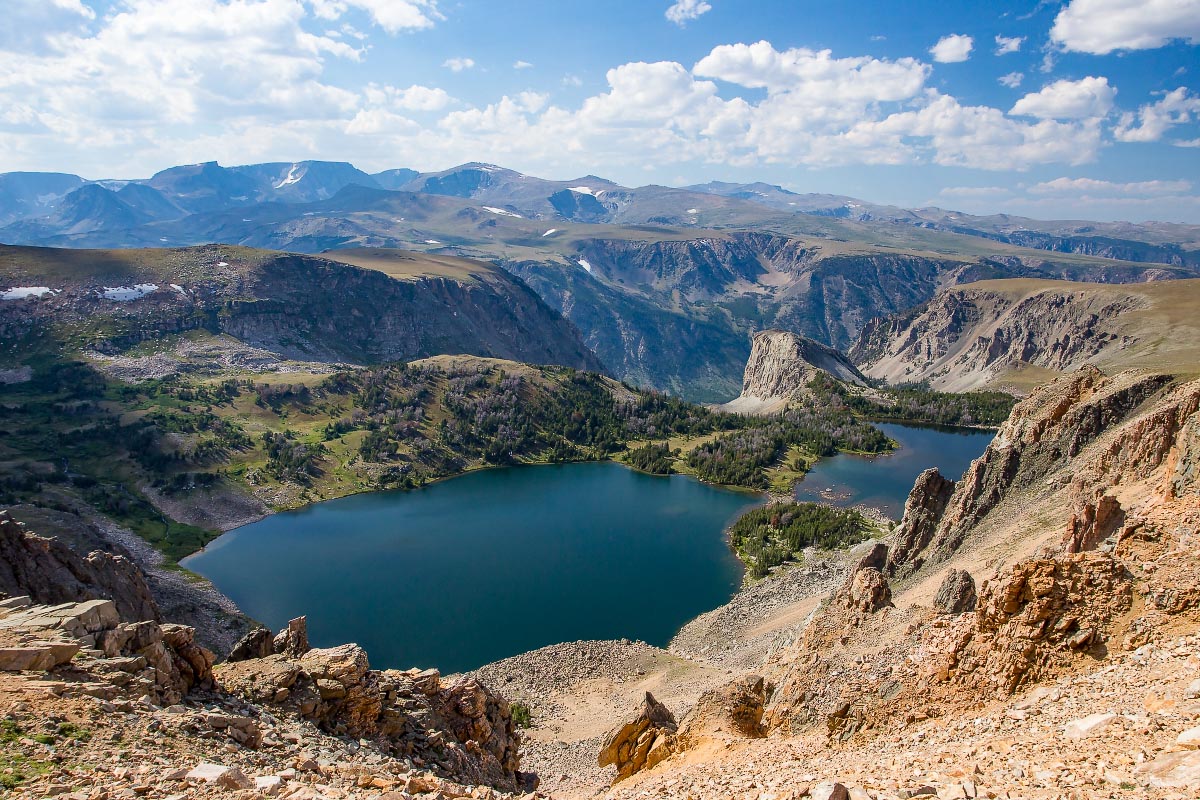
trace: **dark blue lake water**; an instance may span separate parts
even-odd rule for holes
[[[317,647],[354,641],[364,645],[376,667],[436,666],[447,672],[462,670],[550,644],[581,639],[633,638],[663,646],[689,620],[726,602],[739,587],[743,569],[724,541],[723,530],[745,510],[762,501],[757,496],[715,488],[680,475],[667,478],[640,474],[612,462],[483,470],[414,491],[355,495],[272,516],[228,533],[185,562],[187,567],[211,579],[248,614],[276,630],[294,616],[307,615],[311,639]],[[883,424],[882,428],[902,446],[894,453],[876,457],[841,455],[822,460],[796,489],[800,500],[823,499],[839,505],[870,504],[897,518],[917,474],[932,465],[956,480],[991,440],[992,433]]]
[[[945,477],[957,481],[969,466],[971,461],[979,456],[994,437],[994,431],[923,427],[886,423],[877,425],[901,446],[894,452],[876,456],[840,454],[820,461],[797,486],[796,495],[799,500],[822,500],[840,506],[866,505],[880,510],[892,519],[900,519],[907,496],[917,476],[928,467],[937,467]]]
[[[414,491],[361,494],[275,515],[225,534],[185,565],[210,579],[247,613],[275,630],[304,613],[315,647],[354,641],[364,646],[376,667],[436,666],[446,672],[459,671],[550,644],[581,639],[632,638],[664,646],[685,622],[728,601],[740,584],[743,569],[726,544],[722,531],[743,511],[762,501],[757,495],[721,490],[682,476],[658,477],[637,473],[612,462],[483,470]]]

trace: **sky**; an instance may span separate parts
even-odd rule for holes
[[[933,205],[976,213],[1005,212],[1043,218],[1155,220],[1200,223],[1200,0],[1117,0],[906,2],[891,0],[557,0],[4,0],[0,42],[0,170],[69,171],[91,179],[145,177],[168,166],[214,160],[226,165],[311,159],[351,162],[369,172],[398,167],[434,171],[472,160],[493,163],[552,180],[594,174],[628,185],[763,181],[801,192],[824,192],[909,207]]]

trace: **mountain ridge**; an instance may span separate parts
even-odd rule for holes
[[[1199,361],[1200,326],[1195,323],[1194,310],[1200,302],[1200,281],[1114,285],[1028,279],[971,282],[943,290],[927,303],[894,317],[876,320],[864,328],[848,355],[869,376],[894,382],[927,382],[935,389],[956,391],[1005,386],[1026,390],[1052,375],[1092,363],[1105,369],[1149,368],[1194,371]]]

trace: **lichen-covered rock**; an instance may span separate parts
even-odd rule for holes
[[[975,610],[977,602],[977,590],[974,580],[970,574],[964,570],[950,569],[939,588],[934,600],[934,608],[943,613],[957,615]]]

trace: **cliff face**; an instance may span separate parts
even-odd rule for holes
[[[781,330],[767,330],[755,334],[751,353],[745,369],[742,390],[738,398],[726,405],[726,409],[751,413],[762,413],[781,407],[790,399],[806,391],[808,384],[819,374],[826,374],[845,382],[860,385],[866,385],[866,379],[843,354],[810,339]]]
[[[981,457],[974,462],[943,503],[931,503],[925,498],[945,492],[930,491],[928,483],[938,481],[927,473],[918,482],[908,500],[888,566],[889,575],[904,577],[928,563],[939,563],[952,556],[979,523],[1004,500],[1030,492],[1037,492],[1064,480],[1072,485],[1072,503],[1085,503],[1105,494],[1107,483],[1145,481],[1171,452],[1187,444],[1178,437],[1200,401],[1200,385],[1192,384],[1158,397],[1173,379],[1166,375],[1130,372],[1110,378],[1091,366],[1049,383],[1018,404]]]
[[[406,360],[444,354],[469,354],[537,364],[555,364],[602,372],[604,367],[583,343],[577,329],[548,307],[528,286],[501,271],[484,267],[471,279],[430,275],[401,281],[384,274],[304,257],[283,256],[267,263],[249,287],[256,299],[246,302],[235,301],[214,320],[219,329],[253,345],[296,358],[364,363]]]
[[[114,353],[163,335],[202,330],[229,335],[281,357],[317,361],[365,363],[406,360],[443,354],[467,354],[600,371],[604,368],[573,327],[520,280],[492,266],[460,259],[426,259],[406,254],[389,259],[389,251],[370,251],[352,263],[326,258],[206,247],[177,251],[136,251],[137,262],[102,266],[81,275],[74,267],[89,252],[3,247],[0,280],[19,281],[19,285],[50,285],[57,292],[35,299],[0,302],[0,331],[54,330],[60,335],[79,338],[101,352]],[[138,291],[120,296],[121,287]]]
[[[96,550],[83,557],[56,539],[42,537],[28,531],[4,509],[0,514],[0,592],[13,596],[28,595],[36,603],[55,604],[101,599],[112,600],[118,613],[130,619],[159,620],[159,611],[144,577],[134,562],[125,556]]]
[[[1165,284],[1107,286],[1044,281],[1006,280],[982,282],[944,290],[926,304],[899,316],[874,321],[865,326],[848,355],[866,374],[892,382],[928,381],[936,388],[958,392],[993,385],[1023,385],[1021,371],[1032,368],[1036,377],[1068,371],[1088,362],[1110,369],[1144,366],[1162,369],[1183,368],[1196,361],[1200,327],[1183,312],[1200,291],[1200,282],[1190,280]]]
[[[748,354],[751,332],[768,328],[786,330],[844,350],[863,335],[867,338],[855,363],[874,363],[907,328],[877,321],[929,302],[943,288],[988,279],[1051,278],[1121,283],[1178,276],[1163,268],[1102,261],[1062,263],[1013,255],[986,259],[879,251],[774,233],[741,231],[696,238],[591,238],[578,240],[578,253],[567,266],[540,261],[502,262],[579,328],[587,342],[620,379],[681,393],[706,401],[725,399],[738,391],[737,376]],[[1073,333],[1056,351],[1058,360],[1072,367],[1094,352],[1087,330],[1104,326],[1075,320],[1073,301],[1044,323]],[[1017,358],[1040,345],[1036,336],[1027,347],[1021,330],[1000,332],[988,365],[1014,349]],[[964,312],[958,310],[947,333],[931,334],[934,323],[923,324],[908,339],[916,349],[951,337]],[[897,371],[879,367],[882,376],[901,380],[922,380],[926,371],[910,370],[907,363]],[[1119,302],[1114,307],[1088,305],[1081,318],[1138,306]],[[588,264],[588,272],[576,265],[579,257]],[[945,356],[947,364],[958,355],[957,350]],[[927,370],[933,379],[941,363]]]

